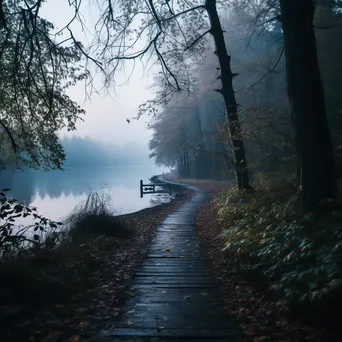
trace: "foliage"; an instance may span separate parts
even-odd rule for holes
[[[293,155],[293,139],[286,95],[286,85],[284,77],[285,68],[283,58],[282,35],[280,30],[275,30],[271,33],[264,28],[260,30],[260,35],[250,35],[254,25],[252,14],[245,8],[229,12],[227,19],[222,19],[222,24],[226,28],[225,41],[233,57],[232,62],[233,69],[238,75],[234,80],[239,108],[239,117],[251,171],[273,170],[283,166],[282,159]],[[191,177],[203,177],[212,178],[231,173],[234,160],[231,135],[229,131],[229,124],[226,120],[223,99],[214,89],[220,87],[220,70],[216,56],[206,49],[202,65],[198,65],[191,77],[191,88],[185,97],[181,94],[171,100],[158,113],[154,113],[154,121],[150,127],[153,131],[150,147],[153,156],[158,164],[176,165],[181,172],[180,156],[186,149]],[[192,127],[191,131],[187,128]]]
[[[295,189],[292,179],[275,177],[273,179],[257,183],[254,192],[238,192],[232,189],[221,195],[215,202],[223,231],[223,236],[226,241],[226,249],[245,271],[262,275],[264,279],[270,282],[272,290],[282,294],[290,301],[300,301],[308,303],[317,300],[330,298],[335,295],[337,291],[342,289],[342,270],[340,262],[342,255],[342,237],[341,228],[339,223],[342,213],[339,208],[331,212],[329,208],[329,203],[320,203],[321,212],[319,216],[299,214],[291,197],[295,194]]]
[[[91,192],[88,196],[86,200],[81,202],[65,220],[65,227],[72,241],[77,241],[92,238],[99,235],[104,235],[117,238],[120,237],[127,237],[131,235],[131,230],[123,224],[120,220],[116,218],[110,204],[111,202],[111,197],[105,193],[100,194]]]
[[[30,167],[51,169],[60,167],[65,156],[62,148],[58,140],[58,132],[62,129],[74,130],[76,121],[84,114],[84,110],[66,94],[67,89],[86,77],[81,59],[80,43],[73,41],[70,45],[67,41],[62,41],[53,34],[54,28],[53,24],[41,17],[39,12],[44,1],[21,1],[6,0],[1,2],[0,25],[0,156],[0,167],[10,166],[17,167],[24,164]]]
[[[63,223],[50,220],[36,212],[36,208],[31,208],[23,204],[19,203],[14,199],[9,198],[5,193],[10,189],[3,189],[0,193],[0,254],[1,258],[6,259],[11,255],[16,253],[22,248],[33,248],[38,249],[49,242],[45,237],[50,236],[50,242],[53,235],[51,235],[51,230],[54,231]],[[32,219],[32,224],[27,226],[17,225],[15,220],[22,218]]]
[[[24,255],[18,260],[13,260],[5,265],[0,262],[0,340],[3,342],[37,340],[54,341],[58,340],[67,341],[73,341],[75,335],[85,336],[90,331],[85,331],[94,320],[107,321],[115,318],[120,312],[120,307],[128,292],[130,283],[128,279],[132,277],[141,263],[158,226],[164,220],[166,216],[184,203],[184,198],[164,206],[153,212],[140,212],[121,216],[119,220],[132,229],[133,235],[130,239],[118,239],[103,235],[81,243],[66,243],[51,251],[45,253]]]

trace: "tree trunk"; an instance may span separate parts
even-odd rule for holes
[[[332,144],[325,111],[324,92],[318,65],[317,51],[313,25],[315,6],[313,0],[280,0],[286,53],[287,84],[295,132],[295,140],[297,151],[298,174],[299,180],[299,200],[303,211],[314,211],[322,200],[328,198],[335,198],[336,185],[334,174],[334,161]]]
[[[235,170],[238,189],[247,189],[251,188],[249,181],[249,177],[244,145],[238,115],[238,106],[236,102],[235,93],[233,87],[233,76],[230,64],[232,58],[228,55],[224,39],[223,31],[217,11],[216,0],[206,0],[205,5],[211,24],[211,30],[210,32],[214,40],[216,48],[216,52],[219,62],[221,73],[222,88],[220,91],[224,99],[227,115],[227,119],[229,123],[229,129],[232,140],[235,160]]]

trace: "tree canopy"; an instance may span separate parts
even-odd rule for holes
[[[0,21],[0,154],[1,166],[9,165],[16,167],[24,164],[32,167],[59,168],[64,158],[63,150],[58,141],[58,134],[63,127],[74,131],[76,121],[83,116],[84,112],[80,106],[67,95],[67,89],[86,77],[86,73],[81,61],[82,53],[75,42],[69,44],[58,39],[53,32],[54,27],[52,23],[41,17],[39,11],[44,1],[16,1],[6,0],[1,2]]]
[[[262,161],[254,156],[273,156],[276,149],[280,159],[289,156],[292,132],[283,116],[291,110],[294,119],[294,106],[289,107],[284,95],[285,83],[285,63],[287,77],[298,74],[288,58],[296,49],[285,38],[285,46],[282,38],[294,27],[286,25],[284,17],[293,18],[294,9],[287,10],[288,3],[276,0],[213,1],[113,0],[88,2],[95,9],[96,22],[92,35],[93,41],[87,46],[76,40],[72,25],[77,22],[82,26],[82,1],[65,2],[74,12],[67,25],[57,32],[66,34],[67,38],[58,36],[52,24],[40,16],[40,10],[45,2],[41,0],[5,1],[1,2],[1,54],[2,110],[0,119],[3,144],[2,159],[13,163],[24,162],[34,166],[59,167],[64,156],[56,135],[63,128],[74,129],[76,121],[84,111],[67,96],[66,89],[88,76],[87,61],[103,73],[106,86],[115,85],[117,73],[128,63],[135,63],[141,60],[157,74],[157,89],[155,98],[142,104],[136,113],[137,118],[146,113],[156,116],[158,120],[151,125],[156,131],[150,145],[158,163],[177,164],[181,157],[187,164],[198,157],[206,159],[211,152],[235,170],[238,188],[250,188],[249,173],[256,160]],[[341,1],[323,0],[317,2],[315,16],[312,1],[308,0],[300,9],[307,16],[306,28],[326,29],[316,18],[333,18],[338,22]],[[216,91],[221,96],[220,107],[226,119],[205,121],[200,103],[205,93]],[[167,144],[168,138],[156,132],[174,116],[173,126],[179,128],[175,144]],[[328,98],[327,117],[338,110],[338,91],[330,91]],[[318,42],[318,57],[323,60],[326,56],[321,48],[319,30],[314,34],[310,31],[312,44],[311,55],[315,55],[315,37]],[[339,82],[324,62],[326,72],[322,77],[336,89]],[[209,146],[207,135],[214,136],[213,122],[221,124],[217,136],[221,141]],[[238,34],[232,35],[230,29],[246,23],[245,38]],[[305,137],[304,128],[294,120],[296,137]],[[239,43],[243,38],[250,51],[245,56],[241,53],[243,45]],[[298,157],[303,152],[298,140],[294,140]],[[304,106],[300,116],[310,112],[308,105]],[[191,122],[194,132],[189,132],[186,122]],[[172,108],[175,104],[181,114],[177,116]],[[317,117],[326,117],[323,108]],[[312,67],[318,78],[319,68]],[[332,40],[339,36],[336,28]],[[287,82],[290,97],[293,90]],[[230,13],[230,20],[225,20],[226,13]],[[278,135],[272,138],[272,128]],[[247,162],[247,157],[251,159],[251,166]],[[183,170],[191,171],[188,165]]]

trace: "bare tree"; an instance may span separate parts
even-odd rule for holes
[[[224,5],[224,1],[209,0],[205,1],[197,0],[182,1],[178,0],[148,0],[144,1],[130,0],[104,0],[98,1],[100,16],[96,26],[96,37],[92,46],[94,53],[104,69],[107,83],[112,82],[115,78],[116,73],[123,68],[125,62],[129,61],[134,62],[145,57],[153,64],[159,64],[164,78],[165,86],[163,91],[157,94],[156,99],[140,107],[140,113],[147,112],[156,113],[156,104],[168,99],[173,93],[189,89],[188,79],[183,77],[185,68],[191,71],[195,62],[201,62],[203,51],[212,43],[208,38],[208,34],[212,36],[220,67],[222,87],[215,90],[221,93],[224,99],[234,153],[237,184],[240,189],[246,189],[250,188],[248,168],[238,114],[238,106],[236,102],[233,86],[233,74],[230,64],[231,57],[228,55],[218,11],[219,5]]]

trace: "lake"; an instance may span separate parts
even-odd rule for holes
[[[27,205],[37,207],[38,213],[52,220],[62,220],[77,204],[86,199],[89,192],[103,192],[112,196],[112,206],[117,215],[129,213],[133,212],[165,202],[167,202],[171,199],[166,195],[145,195],[140,199],[139,182],[141,178],[146,184],[151,176],[162,173],[163,169],[157,167],[135,166],[127,166],[125,167],[71,167],[64,171],[55,171],[45,172],[39,171],[15,172],[14,174],[10,172],[0,172],[0,189],[6,188],[10,188],[10,196]]]

